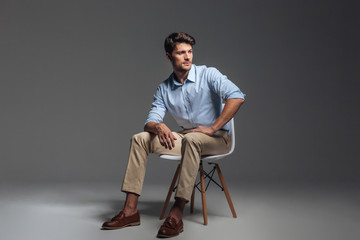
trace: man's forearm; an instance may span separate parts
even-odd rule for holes
[[[224,108],[220,116],[219,117],[211,127],[214,131],[216,131],[220,129],[228,122],[233,118],[239,109],[242,104],[243,104],[244,100],[239,98],[235,98],[237,99],[228,99],[225,104]]]

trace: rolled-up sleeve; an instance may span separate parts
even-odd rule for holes
[[[167,110],[164,103],[160,87],[159,86],[154,96],[154,100],[150,111],[148,114],[146,121],[144,125],[145,125],[149,122],[154,122],[159,123],[163,122],[163,119]]]
[[[209,82],[212,89],[215,92],[221,97],[224,102],[228,99],[237,98],[245,99],[246,94],[243,93],[233,82],[228,79],[226,75],[221,74],[217,69],[213,68],[209,68],[210,70],[210,82]]]

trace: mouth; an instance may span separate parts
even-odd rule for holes
[[[191,65],[191,62],[184,62],[184,65],[188,66]]]

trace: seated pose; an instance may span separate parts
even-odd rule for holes
[[[165,40],[166,57],[172,63],[173,73],[166,80],[160,83],[154,96],[154,100],[146,121],[144,131],[132,136],[128,163],[122,187],[122,191],[126,193],[126,199],[123,210],[109,221],[103,224],[103,229],[118,229],[129,226],[140,225],[140,217],[137,207],[138,199],[142,190],[146,167],[147,157],[150,153],[176,155],[182,155],[177,189],[175,195],[175,202],[171,209],[167,218],[158,231],[157,237],[173,237],[183,231],[182,217],[185,204],[190,200],[198,172],[201,155],[223,154],[229,152],[231,145],[231,140],[228,135],[229,128],[227,123],[232,119],[244,101],[245,96],[237,86],[215,68],[192,65],[193,53],[193,45],[195,45],[195,39],[187,33],[177,32],[169,35]],[[162,121],[167,110],[171,114],[183,131],[179,132],[172,132]],[[226,103],[222,110],[222,102]]]

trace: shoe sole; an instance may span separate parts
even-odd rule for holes
[[[173,235],[169,235],[157,234],[157,237],[160,238],[169,238],[177,236],[182,232],[183,232],[183,228],[182,228],[179,233]]]
[[[119,227],[102,227],[102,229],[107,230],[121,229],[126,227],[135,226],[139,226],[140,224],[140,222],[133,222],[135,223],[130,223],[126,225]]]

